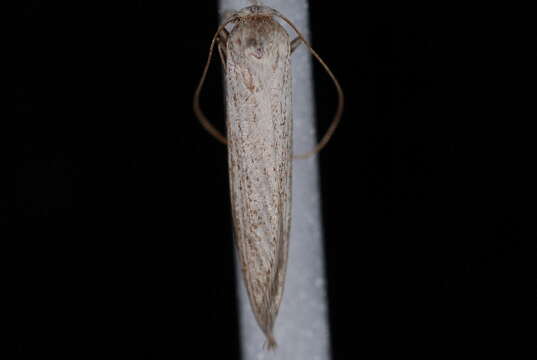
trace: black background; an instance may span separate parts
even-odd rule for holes
[[[14,129],[4,132],[8,166],[16,185],[3,187],[1,205],[9,211],[1,219],[13,232],[4,232],[12,291],[16,352],[20,358],[128,358],[132,359],[211,358],[238,358],[239,348],[228,185],[226,149],[205,133],[192,114],[191,99],[207,54],[209,41],[218,23],[215,1],[107,1],[20,1],[15,18],[16,99]],[[374,8],[352,2],[311,1],[312,44],[340,79],[348,101],[340,128],[320,157],[332,349],[334,360],[401,354],[434,358],[440,355],[521,350],[531,340],[535,322],[535,184],[532,136],[525,123],[535,122],[535,114],[526,112],[535,93],[523,87],[529,81],[527,65],[535,64],[534,44],[521,37],[532,30],[522,19],[512,18],[501,9],[440,8]],[[224,118],[219,59],[214,59],[202,100],[205,111],[223,130]],[[320,133],[327,128],[335,106],[335,91],[320,67],[315,65],[316,99]]]

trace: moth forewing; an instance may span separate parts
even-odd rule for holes
[[[227,39],[226,52],[227,127],[228,134],[230,187],[236,242],[248,296],[257,321],[267,338],[268,348],[275,346],[273,331],[274,322],[282,299],[286,267],[291,219],[292,129],[291,83],[290,68],[290,43],[288,33],[269,16],[245,16],[235,24]]]

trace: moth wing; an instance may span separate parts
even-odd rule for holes
[[[257,64],[245,60],[243,54],[228,44],[238,35],[232,33],[228,42],[226,71],[227,99],[227,123],[231,198],[236,242],[245,283],[253,311],[260,326],[269,340],[269,345],[274,342],[271,331],[282,299],[288,252],[291,212],[292,138],[292,116],[289,41],[287,34],[279,25],[275,35],[282,37],[273,42],[275,48],[271,49],[275,61]]]

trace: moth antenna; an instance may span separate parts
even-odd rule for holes
[[[332,80],[336,88],[338,95],[338,103],[336,111],[331,124],[328,129],[314,149],[304,154],[296,155],[293,158],[303,159],[307,158],[317,153],[324,148],[331,138],[337,127],[340,121],[344,106],[344,96],[343,91],[337,79],[330,69],[318,54],[313,49],[303,35],[291,21],[274,9],[274,15],[285,21],[296,33],[301,40],[306,46],[314,58],[321,64]]]
[[[249,0],[249,1],[252,5],[256,5],[260,6],[262,5],[260,0]]]
[[[203,71],[201,78],[197,87],[194,94],[193,103],[193,110],[197,118],[205,129],[207,131],[214,137],[223,144],[227,145],[227,140],[225,136],[211,124],[201,109],[199,102],[199,97],[211,62],[214,46],[219,34],[225,27],[229,23],[236,19],[236,15],[234,14],[226,19],[218,28],[215,33],[212,39],[209,51],[208,58]]]

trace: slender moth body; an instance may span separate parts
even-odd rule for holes
[[[335,77],[298,30],[290,21],[274,9],[257,4],[234,12],[218,28],[211,43],[208,60],[194,96],[194,112],[204,127],[221,142],[228,144],[229,175],[235,240],[247,292],[254,315],[267,340],[266,345],[270,349],[277,345],[273,335],[274,323],[282,300],[287,263],[291,216],[292,139],[293,124],[292,119],[291,54],[302,41],[333,80],[338,92],[338,108],[332,124],[315,149],[309,153],[297,157],[306,157],[319,151],[328,141],[339,121],[343,107],[343,93]],[[206,76],[215,43],[217,43],[225,73],[227,122],[227,139],[209,123],[199,107],[199,95]],[[286,30],[274,18],[283,19],[299,36],[291,42]],[[227,24],[233,24],[231,31],[226,30]]]

